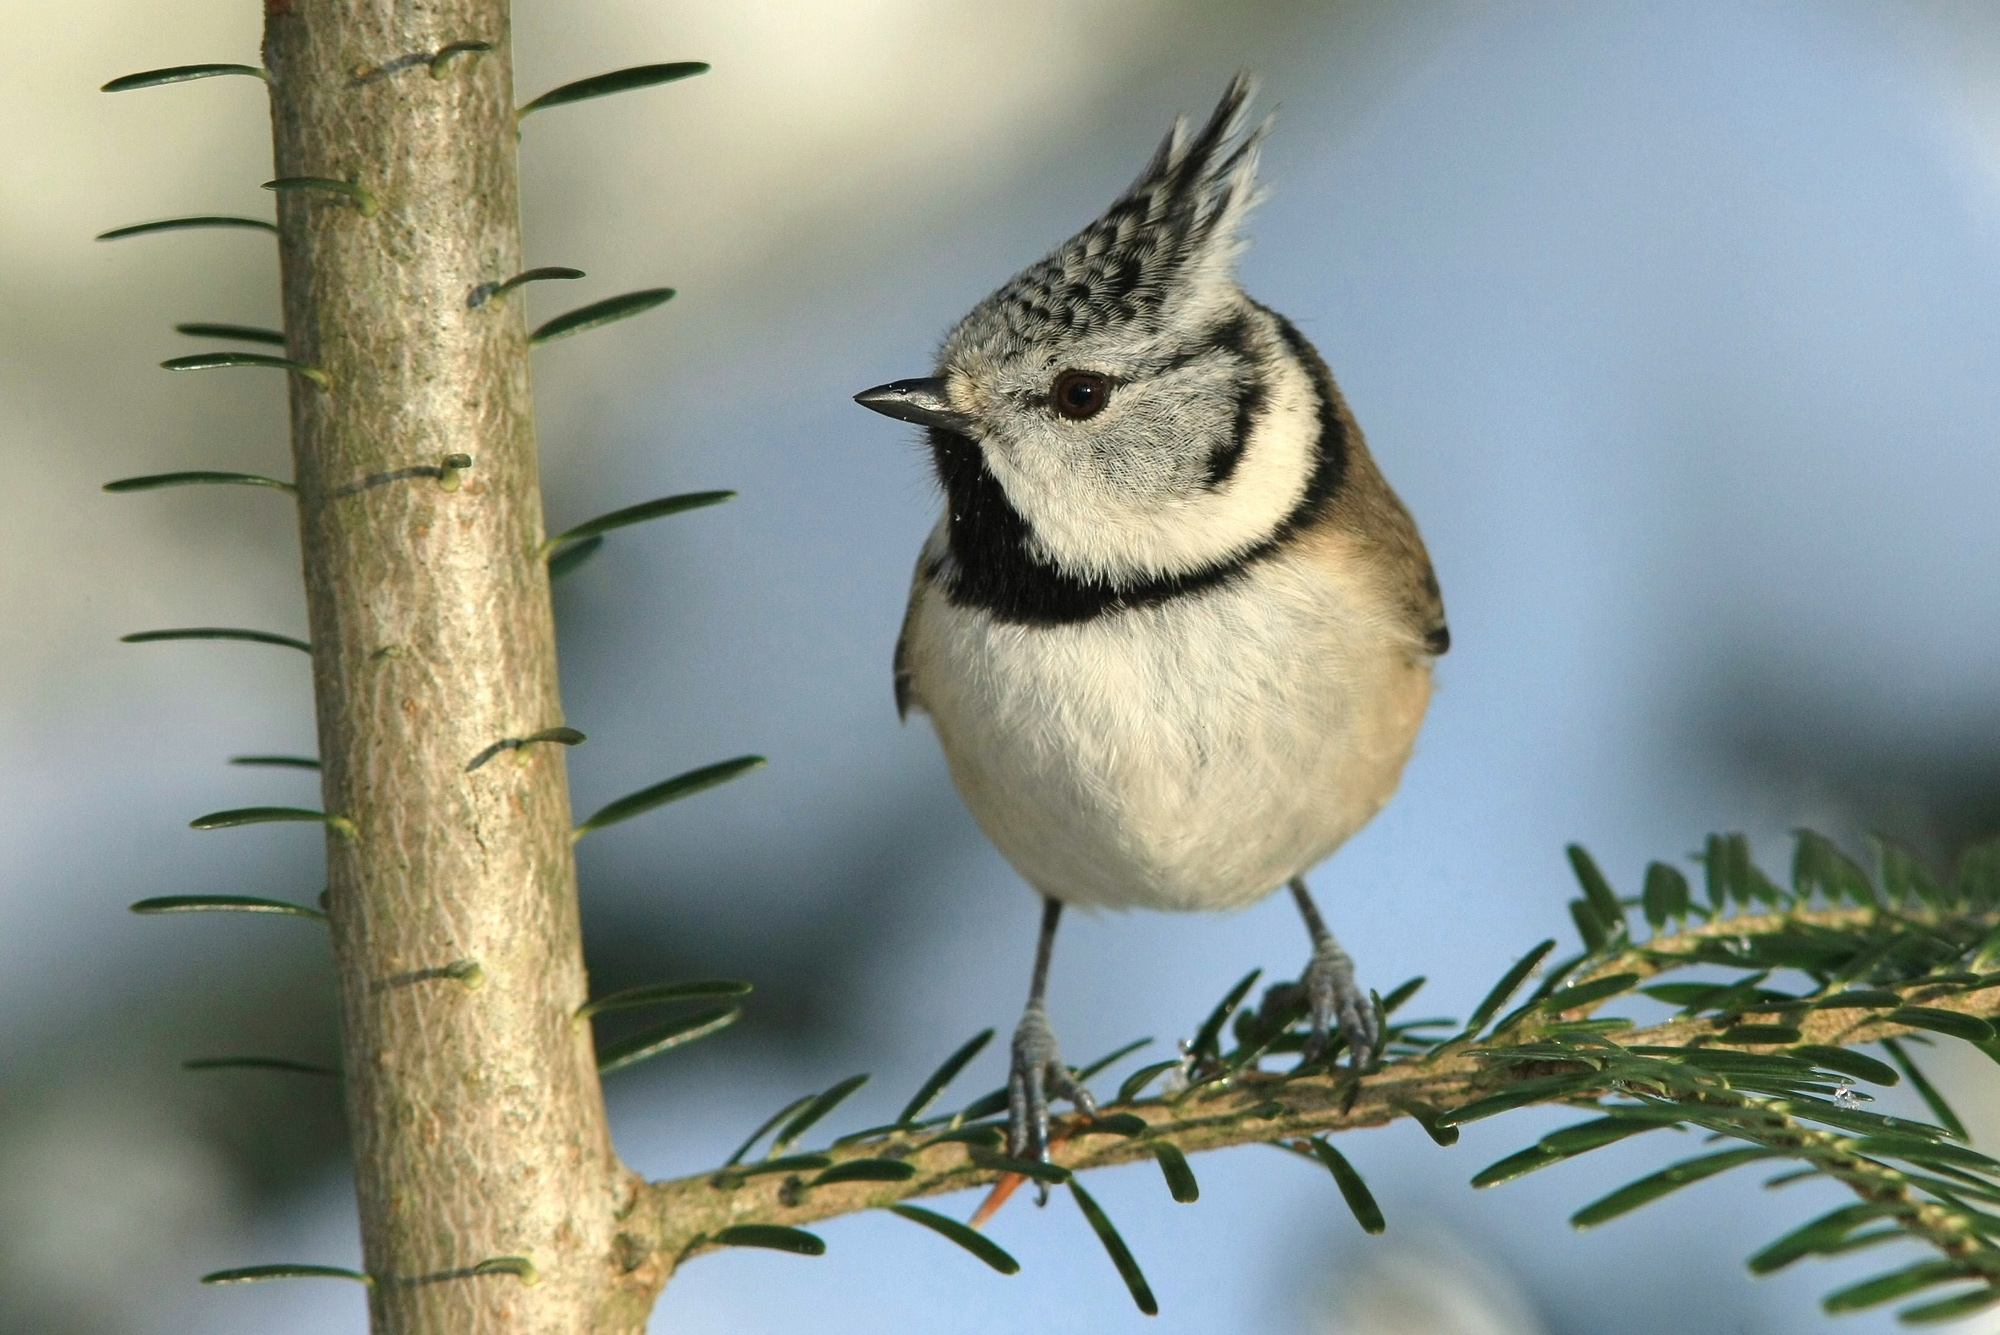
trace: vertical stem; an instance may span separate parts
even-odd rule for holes
[[[343,1025],[345,1084],[375,1331],[633,1331],[644,1325],[646,1260],[618,1230],[639,1185],[612,1152],[588,1029],[570,1020],[586,996],[562,748],[542,745],[467,773],[467,762],[492,743],[562,722],[542,528],[525,331],[519,298],[466,306],[470,290],[521,269],[516,148],[506,0],[266,0],[265,62],[271,74],[277,175],[345,179],[373,196],[373,214],[337,192],[281,192],[278,205],[288,355],[326,370],[328,388],[292,376],[291,408],[326,809],[352,823],[352,836],[328,835],[328,876]],[[435,79],[422,62],[364,80],[360,72],[464,39],[493,42],[490,54],[454,58]],[[481,1261],[524,1256],[536,1274],[470,1273]],[[435,471],[456,452],[473,460],[456,478]]]

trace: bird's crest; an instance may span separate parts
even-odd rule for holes
[[[1257,198],[1254,182],[1259,147],[1269,121],[1247,130],[1247,109],[1256,87],[1248,74],[1237,74],[1204,126],[1192,132],[1186,118],[1178,120],[1138,179],[1100,217],[985,300],[967,318],[949,343],[983,343],[995,334],[1030,341],[1053,334],[1076,335],[1119,324],[1158,328],[1179,308],[1232,284],[1240,221]]]

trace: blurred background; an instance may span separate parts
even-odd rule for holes
[[[1564,842],[1586,841],[1628,894],[1648,858],[1683,858],[1709,829],[1747,829],[1779,872],[1792,826],[1895,833],[1939,859],[2000,824],[2000,10],[1975,0],[1508,3],[803,0],[522,2],[514,31],[519,94],[647,60],[711,60],[703,79],[538,115],[522,142],[529,262],[583,267],[587,282],[531,289],[533,316],[663,282],[682,294],[659,313],[535,354],[550,527],[673,490],[737,487],[732,505],[621,533],[557,591],[578,810],[703,762],[755,749],[770,769],[582,845],[583,910],[597,988],[685,975],[754,978],[751,1018],[728,1034],[607,1081],[621,1153],[653,1177],[710,1167],[773,1107],[857,1070],[875,1072],[840,1127],[879,1121],[965,1035],[1015,1019],[1036,910],[952,794],[926,724],[896,724],[887,667],[913,556],[938,504],[913,433],[851,405],[855,389],[927,370],[937,339],[973,302],[1099,211],[1136,172],[1176,112],[1205,113],[1233,69],[1258,70],[1278,117],[1243,280],[1316,340],[1431,546],[1455,639],[1401,796],[1313,881],[1368,983],[1429,975],[1417,1012],[1463,1015],[1511,960],[1543,935],[1569,935]],[[194,1276],[229,1264],[359,1260],[336,1101],[323,1082],[258,1072],[183,1073],[182,1058],[247,1051],[326,1061],[336,1051],[324,937],[302,920],[132,917],[135,898],[197,891],[309,898],[320,888],[317,833],[277,827],[198,835],[185,822],[221,806],[314,801],[312,775],[227,767],[231,753],[314,750],[305,658],[259,645],[115,643],[125,631],[200,623],[303,632],[297,549],[283,498],[242,488],[104,496],[106,479],[196,466],[289,474],[282,387],[272,375],[168,376],[178,320],[277,322],[276,264],[267,236],[198,231],[94,244],[107,227],[188,212],[269,213],[264,89],[232,78],[103,97],[105,79],[166,64],[257,60],[257,5],[3,2],[10,52],[0,84],[0,608],[0,1329],[51,1332],[361,1332],[360,1291],[316,1281],[203,1291]],[[1478,1195],[1470,1175],[1562,1117],[1482,1122],[1446,1151],[1404,1124],[1343,1141],[1391,1220],[1385,1237],[1363,1238],[1324,1175],[1262,1148],[1201,1158],[1201,1204],[1171,1206],[1150,1168],[1092,1182],[1150,1275],[1164,1313],[1148,1326],[1070,1205],[1012,1205],[992,1227],[1027,1269],[1008,1280],[886,1215],[832,1222],[823,1260],[750,1252],[702,1259],[672,1283],[657,1332],[1162,1330],[1230,1335],[1650,1335],[1821,1330],[1818,1296],[1886,1257],[1749,1279],[1740,1261],[1816,1205],[1723,1178],[1582,1236],[1566,1215],[1668,1152],[1646,1138]],[[1248,967],[1296,971],[1306,943],[1287,903],[1223,918],[1081,917],[1065,929],[1051,1007],[1072,1061],[1149,1033],[1168,1046]],[[1990,1150],[2000,1150],[2000,1085],[1990,1064],[1940,1046],[1931,1060]],[[968,1098],[999,1081],[998,1044],[955,1091]]]

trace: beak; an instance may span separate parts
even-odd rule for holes
[[[945,380],[941,377],[900,380],[866,390],[854,396],[857,403],[885,416],[927,427],[934,427],[962,434],[967,433],[972,424],[972,418],[950,406],[945,394]]]

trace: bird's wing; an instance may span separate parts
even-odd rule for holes
[[[895,647],[892,663],[894,696],[899,719],[906,720],[912,704],[917,703],[913,696],[913,673],[910,663],[910,643],[919,609],[919,602],[925,587],[925,559],[920,556],[913,578],[905,614]]]
[[[1441,591],[1435,572],[1414,520],[1381,473],[1350,410],[1322,356],[1301,336],[1292,341],[1324,402],[1336,420],[1345,454],[1342,480],[1329,505],[1310,527],[1327,533],[1352,535],[1372,549],[1372,564],[1384,580],[1407,628],[1433,658],[1449,650],[1450,638]]]
[[[894,693],[899,719],[906,719],[912,709],[927,712],[917,689],[912,645],[917,637],[922,598],[932,583],[946,578],[950,563],[947,515],[941,517],[927,538],[915,563],[906,610],[895,648],[892,664]]]

